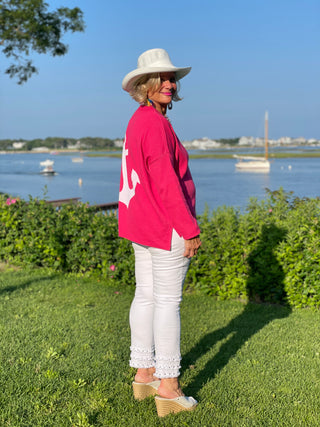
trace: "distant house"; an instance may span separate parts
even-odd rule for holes
[[[206,137],[204,137],[200,139],[193,140],[192,143],[193,148],[203,149],[203,150],[221,147],[221,144],[218,142],[214,140],[212,140]]]
[[[38,147],[32,148],[32,151],[35,152],[48,152],[50,151],[48,147],[42,146],[44,147]]]
[[[118,139],[114,141],[114,146],[117,147],[122,148],[123,146],[123,144],[124,140],[122,139]]]
[[[278,140],[272,139],[268,139],[268,141],[269,145],[278,146],[279,144]]]
[[[73,150],[71,149],[78,150],[81,148],[81,141],[79,140],[75,143],[77,144],[71,145],[73,144],[68,144],[67,148]]]
[[[292,141],[293,144],[298,144],[298,145],[302,144],[306,144],[307,140],[303,137],[297,137],[299,138],[294,138]]]
[[[201,149],[203,150],[217,148],[221,147],[221,143],[218,142],[214,140],[212,140],[207,137],[204,137],[200,139],[195,139],[191,141],[184,141],[182,142],[183,146],[187,149]]]
[[[21,149],[25,146],[26,142],[13,142],[12,147],[14,149]]]
[[[244,137],[244,136],[240,138],[239,141],[238,145],[241,146],[247,146],[249,145],[254,146],[255,144],[255,138],[253,137]]]
[[[255,141],[254,145],[257,146],[264,146],[265,141],[264,140],[263,138],[255,138],[254,141]]]
[[[73,145],[69,144],[67,147],[67,149],[73,150],[77,150],[91,148],[91,145],[86,144],[82,142],[79,140]]]
[[[292,138],[290,137],[282,137],[278,139],[278,143],[281,144],[291,144],[292,140]]]

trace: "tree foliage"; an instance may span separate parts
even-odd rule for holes
[[[16,77],[19,85],[26,82],[37,70],[32,61],[28,57],[33,52],[41,54],[50,54],[53,56],[61,56],[66,54],[69,46],[63,43],[62,39],[65,33],[72,32],[84,31],[83,12],[77,7],[72,9],[64,7],[61,7],[55,10],[49,10],[49,5],[42,0],[0,0],[0,43],[4,55],[14,61],[5,71],[11,78]]]
[[[76,138],[56,137],[48,137],[44,139],[39,138],[31,140],[22,140],[24,139],[16,140],[6,139],[0,140],[0,151],[12,150],[15,151],[30,151],[37,148],[41,147],[45,147],[50,150],[54,150],[65,149],[71,146],[75,147],[75,145],[78,149],[103,150],[116,149],[117,147],[115,145],[114,140],[108,138],[94,137],[86,137],[75,139]],[[20,142],[24,143],[22,147],[18,149],[13,149],[13,144],[16,142]]]

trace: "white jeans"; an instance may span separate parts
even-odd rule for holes
[[[180,305],[183,285],[188,268],[190,260],[182,255],[185,249],[184,240],[173,230],[171,249],[170,251],[140,245],[133,243],[135,255],[135,264],[136,286],[135,296],[130,309],[131,344],[131,353],[130,366],[136,368],[145,368],[156,367],[155,375],[160,378],[169,378],[178,377],[180,373]]]

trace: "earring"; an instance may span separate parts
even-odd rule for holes
[[[172,101],[170,101],[170,103],[168,105],[168,109],[171,110],[172,108]]]

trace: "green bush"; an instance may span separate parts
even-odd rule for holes
[[[1,196],[0,203],[0,259],[14,263],[50,267],[67,272],[86,274],[91,273],[120,280],[125,284],[134,284],[134,262],[131,244],[127,241],[119,238],[117,234],[117,219],[115,215],[108,215],[103,212],[95,212],[85,204],[80,203],[63,205],[58,209],[42,200],[30,198],[29,202],[12,199],[7,196]]]
[[[287,304],[294,307],[320,307],[320,212],[318,199],[297,198],[281,189],[273,192],[267,191],[266,200],[259,202],[255,199],[251,199],[244,213],[232,207],[221,207],[211,213],[207,210],[199,219],[201,231],[202,247],[191,263],[186,282],[187,289],[201,292],[223,300],[237,298],[259,302]],[[30,198],[28,202],[20,200],[14,201],[6,196],[0,196],[0,259],[8,262],[51,267],[62,271],[83,274],[96,274],[103,277],[108,277],[129,285],[134,284],[134,258],[130,242],[118,237],[116,216],[94,211],[84,203],[65,205],[58,209],[42,200]]]
[[[210,218],[207,211],[200,219],[202,246],[201,251],[191,264],[187,284],[192,289],[198,289],[222,299],[240,298],[260,302],[288,304],[294,307],[320,307],[320,240],[319,199],[297,198],[281,189],[273,192],[267,191],[267,200],[260,202],[252,198],[244,214],[240,214],[235,208],[223,207],[213,212]]]

